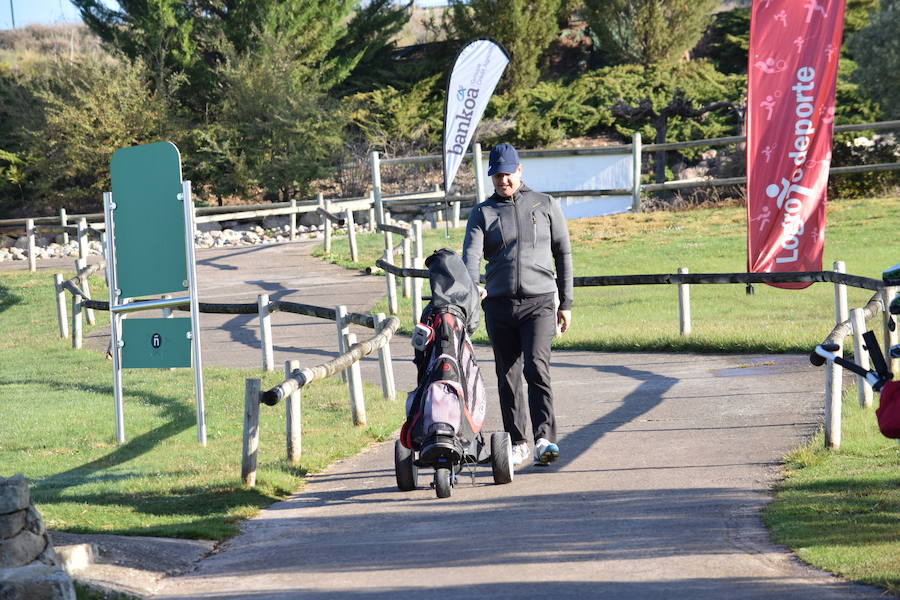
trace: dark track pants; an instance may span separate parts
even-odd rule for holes
[[[527,426],[526,415],[530,415],[534,440],[542,437],[556,443],[556,427],[549,368],[551,351],[550,345],[556,329],[556,306],[554,294],[527,298],[487,298],[482,303],[487,331],[492,343],[498,381],[501,414],[505,430],[510,433],[513,444],[527,441],[526,430]],[[523,374],[527,387],[527,397],[523,388]]]

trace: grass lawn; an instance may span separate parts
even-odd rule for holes
[[[786,478],[776,491],[777,498],[764,515],[775,539],[795,551],[804,561],[857,581],[878,585],[900,596],[900,447],[878,433],[873,410],[858,409],[854,390],[850,390],[844,402],[843,447],[837,451],[824,451],[821,433],[789,457]],[[756,284],[754,295],[747,295],[743,285],[691,285],[693,334],[685,339],[678,334],[677,291],[674,285],[575,288],[573,329],[555,342],[557,347],[593,350],[646,350],[716,352],[808,352],[830,332],[834,323],[834,285],[819,283],[797,292]],[[674,272],[682,266],[694,273],[746,272],[746,216],[743,208],[725,207],[689,211],[617,215],[569,221],[576,276],[586,276]],[[900,197],[830,202],[823,269],[831,269],[834,261],[845,261],[847,273],[879,279],[884,269],[900,262],[896,244]],[[360,270],[374,263],[384,249],[381,235],[358,236],[362,256],[358,264],[349,261],[346,241],[337,241],[327,259]],[[442,229],[425,232],[427,252],[440,247],[461,250],[462,230],[452,231],[449,240]],[[849,307],[863,307],[873,292],[848,288]],[[400,314],[406,331],[412,326],[411,302],[401,300]],[[881,338],[881,321],[868,323]],[[483,329],[474,338],[487,343]],[[387,310],[385,301],[377,309]]]
[[[310,385],[303,393],[303,457],[297,466],[285,461],[284,406],[261,407],[257,487],[243,488],[240,479],[243,417],[244,378],[261,377],[265,389],[281,380],[281,373],[204,367],[208,446],[201,448],[196,439],[192,370],[127,370],[124,375],[124,411],[127,442],[119,447],[115,441],[111,363],[95,350],[71,350],[70,342],[57,337],[51,273],[6,272],[0,277],[0,476],[22,473],[30,480],[33,498],[48,528],[62,531],[221,539],[237,533],[236,523],[297,490],[305,473],[316,471],[389,435],[402,422],[402,407],[382,400],[379,386],[365,386],[368,426],[356,428],[351,425],[346,387],[336,377]],[[100,278],[90,282],[98,299],[106,293]],[[108,322],[106,313],[97,310],[98,321]]]
[[[900,449],[897,442],[880,436],[872,409],[860,409],[854,388],[845,393],[842,415],[842,447],[838,450],[825,450],[821,432],[808,445],[796,450],[787,457],[786,479],[777,487],[777,499],[766,508],[764,518],[775,540],[790,547],[804,561],[856,581],[883,587],[900,597]]]

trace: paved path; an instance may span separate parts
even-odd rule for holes
[[[813,432],[822,413],[822,375],[801,356],[654,354],[620,354],[566,351],[554,353],[552,365],[560,425],[562,460],[549,468],[525,467],[510,485],[493,486],[489,467],[478,470],[474,482],[463,476],[450,499],[438,500],[428,486],[429,474],[420,474],[420,489],[404,493],[395,489],[391,441],[379,444],[310,478],[300,493],[265,510],[242,526],[242,533],[211,552],[212,544],[137,539],[130,550],[120,538],[107,540],[107,571],[99,564],[94,579],[159,599],[418,598],[590,598],[793,599],[884,598],[878,590],[850,584],[805,566],[770,541],[759,517],[777,475],[779,458]],[[310,244],[297,244],[199,252],[201,300],[213,302],[253,302],[257,293],[324,306],[345,304],[363,311],[382,293],[383,279],[354,275],[309,258]],[[260,364],[255,317],[203,315],[204,363],[243,366]],[[276,360],[298,358],[306,364],[322,362],[335,354],[334,324],[292,315],[275,315]],[[392,344],[399,389],[410,388],[414,377],[407,340],[399,338]],[[476,352],[489,384],[494,381],[490,350],[481,346]],[[490,403],[488,430],[498,430],[497,407]],[[496,399],[496,387],[488,385],[489,398]],[[91,538],[104,548],[104,536]],[[159,579],[163,571],[182,571]],[[102,336],[90,342],[102,347]]]

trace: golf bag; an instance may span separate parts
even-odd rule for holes
[[[468,336],[478,325],[478,292],[458,255],[450,249],[436,250],[426,261],[432,290],[432,299],[424,310],[413,337],[415,352],[414,362],[417,368],[417,386],[407,397],[407,418],[401,430],[400,442],[406,448],[419,452],[419,463],[423,465],[445,460],[457,465],[470,454],[470,447],[482,428],[486,410],[486,397],[483,380]]]

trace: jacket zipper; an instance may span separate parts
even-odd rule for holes
[[[515,247],[515,282],[514,289],[517,296],[520,292],[520,260],[519,262],[520,255],[519,251],[521,246],[520,234],[519,215],[517,201],[514,194],[512,200],[514,211],[514,219],[516,226],[516,239],[518,242]]]
[[[531,214],[533,234],[532,244],[532,248],[536,250],[536,240],[537,230],[536,221],[536,217],[534,212],[531,213]]]

